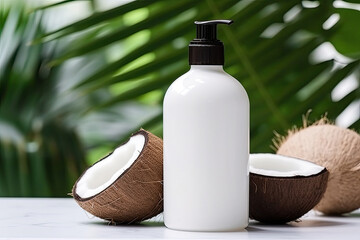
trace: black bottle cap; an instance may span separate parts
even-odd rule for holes
[[[224,65],[224,47],[222,42],[217,39],[217,24],[230,24],[234,22],[231,20],[213,20],[209,21],[194,21],[197,27],[196,38],[190,42],[189,47],[189,65]]]

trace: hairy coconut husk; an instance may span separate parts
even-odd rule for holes
[[[308,126],[305,119],[303,129],[294,129],[289,131],[286,137],[278,135],[274,142],[277,148],[277,153],[283,155],[308,160],[327,168],[330,173],[328,185],[327,189],[322,199],[315,209],[329,215],[336,215],[350,212],[360,207],[360,135],[354,131],[336,126],[332,125],[325,117],[311,126]]]
[[[162,139],[142,129],[133,135],[142,134],[145,138],[145,145],[139,156],[129,168],[113,183],[103,191],[94,196],[84,199],[79,196],[76,191],[76,186],[81,176],[75,184],[72,192],[75,200],[85,210],[97,217],[111,221],[113,223],[135,223],[152,217],[162,212],[163,208],[162,199],[163,201],[163,187],[162,183],[163,177],[163,144]],[[101,161],[107,157],[100,160]]]

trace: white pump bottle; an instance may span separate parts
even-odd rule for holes
[[[189,71],[174,81],[167,91],[164,100],[164,224],[170,229],[194,231],[235,231],[243,229],[248,225],[249,174],[248,169],[249,147],[249,100],[246,92],[238,81],[223,70],[224,58],[223,44],[216,37],[216,24],[223,23],[229,24],[233,21],[223,20],[213,20],[215,21],[197,22],[197,38],[192,41],[189,46],[189,60],[191,67]]]

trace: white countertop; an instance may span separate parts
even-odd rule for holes
[[[301,218],[301,222],[294,222],[284,225],[265,225],[251,220],[249,227],[244,231],[238,232],[205,233],[176,231],[167,229],[163,224],[161,216],[157,217],[150,222],[136,225],[121,225],[113,226],[102,220],[91,216],[79,207],[73,199],[43,198],[0,198],[0,239],[37,239],[41,238],[52,239],[82,239],[86,238],[93,239],[323,239],[360,240],[360,211],[358,210],[343,217],[327,217],[311,212]]]

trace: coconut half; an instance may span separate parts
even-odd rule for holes
[[[163,194],[162,186],[163,172],[163,165],[162,140],[154,135],[142,129],[136,133],[132,135],[130,139],[111,153],[97,162],[86,170],[74,185],[72,193],[74,198],[81,207],[88,212],[100,218],[108,220],[115,223],[132,223],[141,221],[154,216],[162,212],[163,206],[162,202]]]
[[[250,218],[267,223],[284,223],[296,220],[309,211],[318,203],[325,192],[328,178],[328,172],[325,168],[310,162],[299,159],[273,154],[250,154],[249,162],[250,178],[250,204],[249,212]]]

